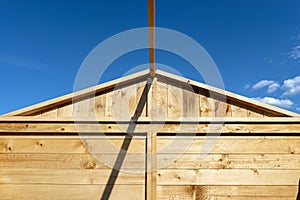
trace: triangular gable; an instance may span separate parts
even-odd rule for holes
[[[154,93],[146,98],[145,104],[147,104],[141,112],[141,116],[150,116],[149,111],[154,105],[163,116],[171,118],[188,117],[284,117],[299,117],[300,115],[268,104],[226,91],[198,82],[169,73],[158,70],[156,72],[157,80],[152,86]],[[147,86],[147,79],[149,71],[145,70],[122,78],[111,81],[77,92],[66,95],[31,106],[2,115],[5,116],[37,116],[60,117],[71,117],[75,114],[80,114],[87,117],[92,113],[98,117],[116,117],[121,116],[128,117],[132,116],[135,112],[139,102],[144,93],[143,92]],[[74,113],[73,104],[75,101],[78,109]],[[222,111],[221,116],[218,115],[220,110]]]

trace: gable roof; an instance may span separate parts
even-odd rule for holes
[[[112,90],[116,85],[129,84],[129,85],[134,83],[137,81],[145,80],[149,75],[149,70],[145,70],[140,72],[132,74],[122,78],[117,79],[92,87],[76,92],[59,97],[40,103],[21,109],[2,115],[3,116],[30,116],[30,115],[46,109],[48,110],[54,107],[72,102],[75,99],[81,99],[87,97],[96,93],[103,92],[108,90]],[[164,79],[172,81],[182,85],[187,84],[199,90],[203,90],[212,94],[221,96],[225,95],[226,99],[237,102],[240,104],[253,107],[258,110],[274,114],[275,116],[294,117],[300,117],[300,115],[296,113],[283,109],[249,98],[208,85],[179,76],[166,72],[160,70],[156,70],[156,75],[158,79]]]

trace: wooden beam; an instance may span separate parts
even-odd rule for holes
[[[199,169],[185,170],[174,169],[170,170],[158,170],[158,185],[222,185],[236,185],[243,186],[257,185],[266,186],[284,186],[282,185],[291,186],[297,186],[298,184],[300,170],[284,170],[244,169]],[[276,177],[275,179],[274,174]]]
[[[0,123],[0,134],[4,135],[11,134],[22,134],[20,133],[39,134],[45,133],[50,134],[78,134],[78,132],[83,134],[87,134],[118,133],[125,133],[126,128],[128,128],[129,124],[116,124],[115,122],[107,123],[76,123],[78,124],[70,123],[58,122],[54,123],[50,122],[46,123],[17,122],[15,123]],[[176,134],[177,133],[205,133],[203,134],[214,132],[225,134],[234,133],[246,133],[250,135],[256,133],[270,134],[279,133],[288,135],[291,134],[300,134],[300,123],[296,123],[292,124],[287,123],[279,124],[281,123],[255,124],[251,123],[239,124],[222,124],[217,126],[218,130],[213,131],[213,125],[209,123],[195,124],[191,126],[183,126],[179,123],[173,124],[159,122],[157,123],[161,123],[159,130],[154,130],[160,133]],[[136,127],[133,133],[143,134],[148,131],[151,130],[152,126],[156,129],[155,123],[151,122],[151,124],[147,123],[136,123]]]
[[[147,172],[146,170],[147,174],[146,180],[147,178],[146,185],[146,199],[149,200],[156,200],[157,198],[157,159],[156,150],[157,142],[156,144],[157,138],[157,134],[154,132],[149,132],[147,136]]]
[[[81,185],[71,185],[55,184],[57,185],[49,184],[0,184],[1,198],[3,200],[13,200],[11,199],[26,200],[38,199],[49,200],[64,200],[68,199],[77,200],[99,200],[99,197],[103,192],[106,186],[105,184],[101,185],[87,185],[89,184]],[[125,185],[115,185],[111,195],[109,199],[123,199],[138,200],[145,199],[145,185],[131,185],[127,184]]]
[[[225,124],[229,123],[242,124],[253,124],[257,123],[261,124],[263,123],[267,124],[272,123],[286,124],[288,123],[293,124],[293,123],[297,124],[300,123],[300,118],[281,117],[259,118],[253,118],[231,117],[225,117],[227,118],[219,117],[212,118],[210,117],[203,117],[199,118],[193,117],[172,117],[164,118],[164,122],[156,119],[151,119],[151,117],[140,117],[134,122],[139,123],[165,123],[169,124],[188,123],[193,124],[197,123],[201,124],[218,123],[225,123]],[[130,120],[122,120],[116,119],[112,117],[99,117],[95,118],[89,117],[77,119],[73,117],[42,117],[20,116],[15,117],[0,117],[0,123],[16,123],[20,122],[37,123],[45,123],[49,122],[54,123],[74,123],[76,122],[81,123],[85,122],[86,123],[104,123],[102,124],[109,123],[130,123]],[[150,110],[148,114],[150,116]]]
[[[26,169],[20,168],[22,169],[0,169],[0,184],[38,184],[36,183],[44,184],[68,184],[72,185],[81,184],[106,184],[111,174],[111,169],[92,169],[94,170],[60,169]],[[135,173],[120,171],[115,185],[124,184],[141,185],[145,184],[145,175],[142,173]]]
[[[278,200],[279,199],[290,199],[295,200],[297,191],[297,186],[224,186],[220,185],[216,186],[199,186],[193,185],[187,186],[175,185],[170,186],[158,186],[158,199],[176,199],[176,197],[180,197],[182,199],[220,199],[224,200],[229,199],[259,199],[263,200],[268,199],[266,200],[274,199]]]
[[[155,38],[155,0],[148,0],[148,25],[149,43],[149,51],[150,61],[150,77],[155,77],[155,65],[154,67],[155,59]]]

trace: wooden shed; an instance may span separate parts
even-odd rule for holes
[[[55,200],[138,199],[257,199],[265,200],[286,199],[296,200],[300,172],[300,119],[298,114],[288,111],[172,74],[157,70],[155,79],[149,79],[149,71],[143,71],[87,89],[6,114],[0,117],[0,200],[13,200],[26,199]],[[207,156],[203,148],[207,144],[212,144]],[[109,144],[116,148],[105,148]]]

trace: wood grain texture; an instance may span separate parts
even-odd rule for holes
[[[182,104],[183,110],[183,117],[198,117],[200,116],[199,111],[199,99],[198,94],[194,91],[192,87],[188,87],[188,88],[183,89],[182,94],[183,92],[183,100]],[[181,104],[177,105],[180,106],[180,105]]]
[[[85,139],[81,140],[78,136],[74,137],[78,139],[69,139],[65,137],[61,137],[57,136],[50,139],[46,136],[40,136],[33,139],[29,137],[25,136],[20,136],[15,139],[2,139],[0,136],[0,153],[32,153],[30,154],[38,153],[55,153],[59,154],[76,153],[88,153],[90,149],[94,153],[118,153],[121,146],[124,141],[124,136],[99,137],[96,139]],[[145,139],[141,138],[133,138],[128,149],[128,152],[137,153],[144,153],[146,144],[145,143]]]
[[[152,110],[151,115],[152,113],[152,118],[157,119],[161,119],[163,120],[167,118],[168,110],[168,90],[167,83],[165,82],[158,81],[156,78],[153,82],[152,87]]]
[[[130,106],[135,105],[131,108],[132,112],[132,115],[130,116],[133,116],[136,110],[137,106],[140,102],[145,102],[142,109],[141,113],[138,113],[138,116],[145,117],[147,116],[147,106],[148,102],[147,100],[147,96],[144,95],[148,95],[148,89],[147,81],[143,81],[143,82],[137,84],[134,91],[136,91],[136,93],[133,93],[131,99]],[[143,94],[144,91],[145,93]],[[145,92],[146,90],[147,92]],[[142,96],[143,95],[145,96]]]
[[[58,117],[72,117],[73,115],[73,104],[63,104],[65,105],[60,105],[58,108]]]
[[[215,108],[214,99],[211,98],[207,96],[201,95],[200,96],[200,113],[201,117],[215,117],[215,111],[214,113]]]
[[[3,169],[54,169],[111,169],[115,163],[117,159],[118,154],[94,154],[92,155],[88,153],[84,154],[76,153],[61,153],[57,154],[45,153],[44,154],[38,153],[20,153],[16,154],[12,153],[10,154],[0,154],[0,168]],[[145,170],[145,162],[146,156],[143,154],[130,154],[125,156],[124,163],[123,161],[121,170],[132,169],[136,169]]]
[[[293,169],[295,170],[300,169],[300,154],[237,154],[233,152],[229,154],[209,154],[203,158],[198,154],[180,154],[176,155],[172,154],[159,154],[157,159],[159,163],[170,163],[163,168],[165,169],[276,169],[280,170]],[[177,157],[179,159],[173,159]]]
[[[32,200],[36,199],[43,200],[72,200],[99,200],[101,197],[105,188],[105,185],[58,185],[36,184],[27,185],[25,184],[17,184],[1,185],[0,183],[0,200]],[[138,200],[145,199],[145,185],[131,185],[116,185],[114,186],[111,194],[110,199],[115,200],[124,199],[124,197],[134,200]]]
[[[247,117],[248,113],[247,115],[247,110],[245,105],[239,104],[240,105],[233,103],[235,104],[231,104],[232,116],[233,117]]]
[[[52,108],[47,110],[42,111],[41,114],[42,117],[57,117],[58,115],[58,110],[57,106],[56,106]]]
[[[168,104],[168,113],[167,115],[168,117],[179,118],[183,116],[183,92],[182,88],[170,84],[167,85],[168,93],[168,98],[167,96]]]
[[[175,185],[173,186],[158,186],[158,199],[195,199],[199,200],[206,199],[263,199],[291,199],[295,200],[297,192],[297,186],[220,186],[222,185],[214,186],[199,186],[195,185],[187,186]]]
[[[217,170],[213,169],[201,169],[187,170],[172,169],[168,170],[158,170],[158,185],[250,185],[259,186],[257,185],[268,186],[266,185],[273,186],[277,185],[280,186],[297,186],[299,178],[300,173],[300,169],[296,170],[273,170],[251,169],[221,169]]]
[[[60,169],[6,169],[0,169],[0,183],[3,184],[76,184],[107,184],[109,179],[111,176],[111,169],[100,169],[82,170]],[[135,184],[140,185],[145,184],[145,174],[141,169],[140,173],[133,173],[122,171],[119,172],[118,176],[112,178],[116,178],[115,185],[122,184]]]
[[[105,117],[105,112],[106,98],[106,94],[104,93],[97,95],[94,97],[95,106],[94,104],[95,116],[98,117]]]
[[[157,121],[150,124],[154,124],[156,123],[161,127],[159,132],[162,133],[220,133],[224,134],[229,133],[241,133],[243,134],[248,133],[249,135],[257,133],[266,135],[270,134],[279,133],[283,133],[289,135],[295,134],[299,134],[300,128],[300,123],[290,124],[284,124],[270,123],[266,125],[262,123],[258,124],[253,123],[237,124],[229,124],[227,123],[219,125],[213,125],[211,122],[198,124],[193,122],[192,124],[186,123],[189,125],[193,125],[193,129],[189,129],[187,125],[187,128],[188,129],[183,129],[181,123],[175,123],[173,124],[167,123],[163,120],[165,111],[162,107],[158,106],[155,112],[157,111],[157,116],[161,115],[159,119],[164,121]],[[129,123],[116,124],[115,122],[107,122],[98,124],[93,122],[87,123],[60,123],[46,122],[44,123],[20,122],[18,123],[0,123],[0,134],[40,133],[55,134],[72,134],[80,132],[82,134],[99,133],[97,134],[110,133],[124,133],[128,129]],[[141,123],[136,123],[134,133],[146,133],[149,129],[149,124]]]
[[[300,136],[273,136],[250,136],[252,137],[244,136],[232,136],[230,137],[223,137],[217,138],[214,146],[210,153],[223,154],[232,154],[230,153],[239,154],[300,154]],[[209,137],[199,136],[192,138],[185,136],[176,137],[172,136],[166,136],[162,137],[158,137],[157,143],[158,145],[158,153],[193,153],[195,154],[200,153],[202,147],[205,142],[206,141],[211,139]],[[177,144],[188,144],[188,148],[183,148]]]

